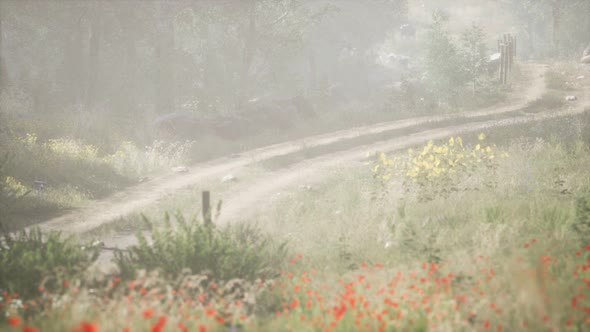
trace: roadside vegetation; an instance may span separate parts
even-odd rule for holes
[[[121,273],[98,281],[83,274],[58,275],[58,286],[41,299],[15,286],[4,294],[4,309],[15,329],[33,325],[48,331],[78,329],[111,330],[140,329],[220,331],[226,329],[270,331],[278,329],[332,331],[396,329],[465,331],[542,330],[548,329],[582,331],[590,322],[587,295],[590,252],[589,195],[587,121],[587,115],[518,126],[518,130],[503,128],[426,144],[398,154],[376,153],[354,172],[341,172],[312,190],[293,193],[269,212],[255,218],[257,227],[239,225],[218,229],[178,215],[157,226],[147,222],[154,238],[151,246],[144,237],[138,246],[117,254]],[[56,266],[77,262],[79,254],[67,254]],[[26,310],[33,299],[43,310]],[[570,133],[560,137],[538,133]],[[92,249],[87,254],[85,262],[92,261]]]
[[[198,2],[128,2],[0,1],[0,332],[196,331],[200,332],[283,331],[345,332],[358,331],[590,331],[590,108],[578,115],[539,120],[535,114],[583,109],[590,99],[590,69],[577,63],[589,26],[587,1],[512,0],[472,7],[473,1],[461,0],[447,10],[439,8],[441,1],[426,0],[418,7],[404,0],[362,2],[344,1],[257,0],[228,2],[210,7]],[[187,170],[185,166],[222,157],[240,157],[240,151],[345,128],[424,116],[427,121],[315,145],[277,156],[251,162],[224,180],[212,179],[160,199],[151,206],[83,233],[69,236],[57,231],[42,232],[37,224],[152,179]],[[213,223],[202,221],[197,203],[202,186],[225,194],[245,187],[270,171],[283,170],[309,159],[413,135],[434,128],[451,136],[398,151],[369,151],[361,164],[344,165],[313,185],[302,183],[267,200],[269,206],[238,223],[217,224],[224,201],[213,207]],[[499,83],[497,43],[509,26],[519,37],[518,57],[507,84]],[[546,93],[524,107],[503,108],[523,104],[533,79],[521,64],[525,58],[552,62],[545,73]],[[134,233],[138,242],[125,249],[109,248],[96,238]],[[113,270],[102,271],[101,251],[113,250]],[[487,27],[465,20],[468,9],[487,17]],[[498,108],[507,112],[470,117],[460,114]],[[450,133],[466,125],[487,128],[481,132]],[[495,119],[508,121],[497,128],[483,127]]]

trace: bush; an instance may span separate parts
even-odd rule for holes
[[[5,154],[0,160],[0,211],[7,211],[11,203],[12,203],[17,199],[27,194],[28,192],[23,193],[18,190],[11,185],[11,177],[6,176],[4,169],[8,163],[9,159],[9,155]],[[0,226],[2,222],[4,217],[4,212],[0,216]]]
[[[456,106],[460,93],[467,81],[464,69],[462,67],[461,59],[458,48],[446,28],[447,18],[437,14],[433,14],[434,21],[430,30],[426,60],[427,76],[430,93],[438,99],[439,105]]]
[[[573,225],[574,230],[580,237],[582,241],[586,245],[590,240],[590,193],[586,193],[577,199],[575,221]]]
[[[154,141],[152,145],[140,148],[132,142],[125,142],[121,143],[116,152],[106,156],[101,160],[115,169],[119,174],[133,178],[139,178],[152,172],[188,163],[190,162],[189,154],[195,143],[194,141],[176,142],[167,143],[163,141]]]
[[[494,175],[498,167],[496,156],[498,152],[495,145],[484,145],[485,136],[482,132],[479,136],[479,142],[474,148],[466,148],[463,144],[461,137],[451,137],[448,142],[436,145],[433,141],[429,141],[421,150],[408,149],[407,157],[390,159],[382,152],[373,164],[373,176],[379,183],[381,188],[386,190],[387,184],[394,176],[400,177],[407,192],[414,191],[420,201],[430,201],[439,196],[446,197],[453,192],[471,190],[479,190],[478,183],[464,183],[467,179],[478,173],[484,176],[484,171],[489,175]],[[494,176],[488,176],[483,185],[494,188],[496,184]],[[501,157],[508,156],[502,152]]]
[[[433,20],[427,42],[427,52],[425,62],[427,71],[425,84],[429,91],[428,97],[434,99],[440,108],[466,108],[486,106],[501,100],[503,96],[494,76],[489,71],[487,41],[487,37],[483,29],[475,24],[463,31],[459,39],[455,39],[448,29],[448,17],[435,12],[433,16]],[[465,98],[467,93],[473,98]]]
[[[23,299],[30,299],[40,295],[38,286],[43,285],[46,290],[54,290],[61,286],[61,282],[71,279],[87,269],[98,257],[99,253],[98,249],[91,246],[86,248],[82,247],[75,242],[73,237],[63,238],[60,232],[51,232],[44,236],[39,228],[31,230],[23,230],[14,235],[4,231],[0,239],[0,289],[11,294],[16,293]]]
[[[461,39],[461,47],[460,51],[462,59],[463,59],[462,64],[466,78],[469,83],[473,96],[479,93],[480,87],[484,87],[486,85],[480,83],[481,79],[487,76],[488,66],[487,61],[488,57],[487,56],[486,35],[482,28],[475,24],[472,24],[471,28],[463,32]]]
[[[152,244],[148,243],[148,239],[142,234],[138,233],[139,244],[130,248],[127,252],[115,252],[115,260],[124,278],[134,278],[137,270],[160,270],[169,277],[176,277],[186,269],[190,269],[192,273],[209,273],[219,280],[228,280],[236,278],[251,280],[277,276],[288,252],[286,243],[276,243],[267,236],[262,234],[259,228],[246,224],[231,225],[221,230],[200,223],[195,219],[188,222],[179,213],[175,217],[175,227],[166,213],[163,227],[159,228],[146,218],[144,220],[151,231]]]

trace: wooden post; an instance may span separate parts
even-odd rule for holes
[[[204,223],[207,227],[212,225],[211,213],[210,196],[210,192],[208,191],[202,191],[202,211],[203,215]]]
[[[506,56],[505,63],[505,73],[510,73],[510,45],[509,36],[508,34],[504,34],[504,44],[506,48],[505,52]],[[505,79],[507,82],[507,74],[506,75]]]
[[[514,52],[513,56],[516,57],[517,51],[517,40],[515,36],[513,38],[513,44],[514,42],[513,49],[513,54]]]
[[[504,84],[504,77],[505,73],[504,66],[504,60],[505,56],[504,49],[505,49],[503,45],[500,45],[500,61],[499,59],[500,65],[499,64],[500,72],[500,84]]]
[[[504,45],[504,50],[505,58],[503,59],[504,63],[504,82],[502,83],[506,84],[508,83],[509,65],[509,45],[507,44]]]
[[[508,57],[509,65],[509,72],[513,71],[512,70],[513,62],[513,55],[514,57],[513,50],[513,42],[512,35],[509,34],[508,36],[509,40],[509,59]]]

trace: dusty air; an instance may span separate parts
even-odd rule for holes
[[[590,0],[0,0],[0,332],[249,332],[352,332],[590,331]]]

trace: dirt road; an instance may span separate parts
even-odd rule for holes
[[[457,118],[474,118],[516,111],[524,107],[530,102],[541,97],[545,91],[545,82],[543,76],[546,69],[545,65],[532,64],[523,66],[525,72],[530,79],[523,93],[503,107],[494,107],[475,112],[420,117],[377,124],[349,129],[268,146],[242,153],[238,158],[222,158],[192,166],[189,173],[171,174],[157,178],[115,194],[103,200],[90,202],[87,207],[47,221],[38,225],[43,231],[58,230],[68,234],[80,234],[117,220],[152,204],[164,197],[187,187],[193,186],[209,178],[217,178],[228,173],[236,171],[248,165],[271,158],[300,151],[303,145],[307,148],[332,144],[342,140],[425,124],[445,121]]]
[[[181,189],[195,185],[211,177],[219,177],[230,172],[235,172],[248,165],[278,156],[298,152],[303,144],[307,147],[327,145],[346,139],[429,123],[440,122],[457,118],[470,119],[467,123],[422,131],[381,142],[368,144],[306,160],[275,172],[269,173],[255,179],[255,183],[232,189],[231,195],[224,198],[224,207],[217,224],[222,224],[242,218],[246,218],[256,212],[251,207],[282,189],[301,183],[309,184],[321,180],[326,171],[343,165],[353,166],[366,156],[367,151],[394,151],[411,147],[432,139],[440,139],[453,135],[484,130],[493,127],[498,127],[580,113],[590,104],[580,105],[559,112],[551,111],[541,113],[512,116],[496,120],[478,121],[478,118],[517,111],[524,108],[532,101],[541,97],[546,91],[544,76],[546,65],[527,65],[525,68],[530,79],[526,89],[517,100],[512,100],[510,105],[468,113],[415,118],[350,129],[274,145],[246,152],[236,159],[224,158],[194,166],[188,174],[173,174],[154,180],[113,196],[103,201],[96,202],[92,207],[46,222],[42,226],[44,230],[56,229],[69,233],[82,233],[116,220],[121,217],[139,210]],[[103,241],[107,247],[125,248],[136,243],[134,234],[124,233],[105,237]],[[112,253],[107,251],[100,257],[100,264],[104,264],[110,260]]]
[[[430,140],[444,139],[454,135],[483,131],[493,128],[503,127],[535,121],[539,121],[547,119],[579,114],[590,107],[590,102],[564,111],[549,111],[540,113],[517,116],[499,120],[492,120],[480,122],[472,122],[467,124],[429,130],[397,138],[398,139],[358,147],[353,149],[304,161],[293,166],[257,179],[256,184],[232,192],[232,197],[224,199],[224,208],[216,224],[221,224],[246,218],[258,211],[252,210],[252,206],[264,206],[263,201],[282,189],[298,184],[309,185],[321,181],[325,176],[327,170],[331,170],[341,165],[348,167],[355,166],[361,163],[366,156],[368,151],[394,152],[422,144]]]

